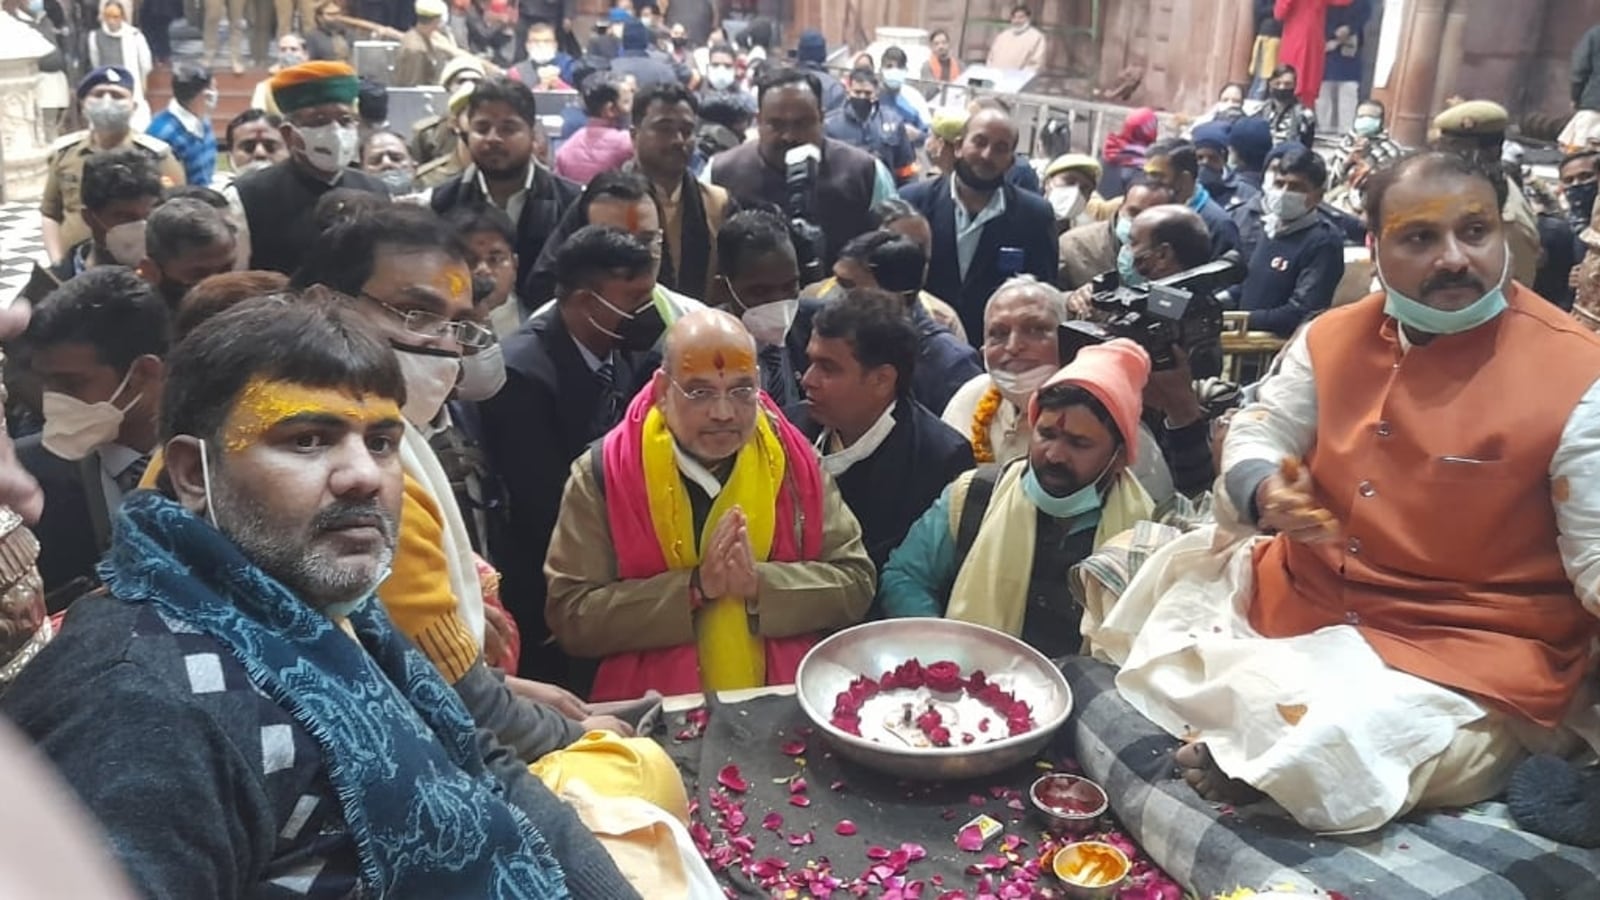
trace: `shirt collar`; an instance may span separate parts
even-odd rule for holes
[[[194,114],[175,100],[169,103],[168,109],[186,130],[198,137],[204,137],[204,123]]]
[[[113,478],[120,474],[136,461],[145,455],[136,450],[117,443],[109,443],[96,448],[101,464],[102,469]]]
[[[471,167],[472,175],[482,195],[487,199],[491,196],[486,180],[481,171],[476,165],[472,163]],[[537,164],[534,160],[530,159],[527,168],[524,185],[517,193],[524,193],[531,189],[535,180]]]
[[[598,372],[604,363],[611,360],[610,354],[604,359],[595,354],[573,335],[568,334],[572,341],[591,372]]]
[[[832,444],[835,433],[833,429],[826,429],[818,438],[815,446],[821,456],[820,464],[823,469],[835,477],[842,475],[857,463],[871,457],[880,447],[892,431],[895,424],[894,414],[898,405],[897,401],[891,403],[869,429],[852,445],[830,453],[828,449]]]
[[[1005,213],[1006,207],[1004,186],[994,191],[985,207],[975,214],[970,214],[960,198],[956,183],[958,177],[953,174],[949,177],[951,198],[954,202],[957,227],[962,230],[982,224]]]
[[[715,501],[723,487],[722,482],[701,463],[684,450],[674,438],[672,445],[677,466],[681,474],[705,491],[710,498]]]

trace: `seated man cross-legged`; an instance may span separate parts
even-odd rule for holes
[[[858,525],[806,439],[760,394],[755,342],[737,319],[723,311],[706,309],[687,314],[668,329],[662,367],[632,401],[621,423],[573,464],[547,558],[549,628],[570,655],[601,658],[593,699],[628,699],[653,688],[667,694],[791,683],[800,658],[819,633],[859,622],[872,598],[875,577]]]
[[[887,616],[941,616],[982,624],[1018,636],[1050,656],[1077,652],[1082,608],[1069,593],[1067,571],[1115,535],[1152,516],[1154,504],[1128,468],[1140,455],[1135,435],[1141,418],[1141,394],[1151,370],[1147,352],[1130,340],[1116,339],[1081,349],[1073,362],[1047,380],[1027,404],[1032,437],[1026,457],[1000,467],[988,466],[958,477],[913,525],[884,568],[879,600]]]
[[[1456,156],[1425,152],[1374,172],[1365,195],[1382,292],[1316,317],[1288,346],[1254,402],[1235,416],[1224,443],[1218,524],[1178,538],[1145,561],[1091,641],[1121,669],[1116,681],[1122,696],[1159,726],[1191,741],[1176,757],[1187,781],[1209,797],[1235,800],[1264,793],[1308,829],[1335,833],[1373,830],[1410,810],[1470,804],[1498,794],[1523,755],[1574,743],[1562,725],[1591,670],[1600,561],[1600,500],[1593,475],[1600,429],[1600,340],[1510,276],[1510,253],[1501,216],[1505,184]]]

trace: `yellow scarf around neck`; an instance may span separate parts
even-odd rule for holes
[[[737,505],[745,515],[751,548],[756,562],[767,561],[773,541],[777,495],[785,477],[786,461],[783,445],[764,414],[758,414],[755,435],[737,454],[730,474],[712,505],[697,539],[683,539],[695,535],[692,508],[677,461],[674,439],[659,408],[651,408],[642,427],[642,456],[651,519],[668,569],[683,570],[699,565],[700,551],[724,515]],[[709,691],[758,687],[765,684],[765,653],[763,641],[751,631],[743,597],[709,598],[696,619],[697,643],[702,686]]]

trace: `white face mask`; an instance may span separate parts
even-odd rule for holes
[[[422,428],[432,424],[449,395],[456,387],[462,371],[462,360],[458,354],[437,350],[396,346],[394,348],[405,383],[407,399],[402,409],[403,416],[414,426]]]
[[[461,400],[474,402],[487,400],[496,395],[506,382],[506,374],[502,346],[497,342],[472,355],[461,357],[461,378],[455,389],[456,397]]]
[[[92,129],[104,132],[113,132],[122,130],[127,128],[133,114],[135,105],[133,101],[109,96],[103,96],[86,99],[83,106],[84,114]]]
[[[1003,397],[1018,407],[1024,407],[1032,395],[1059,369],[1049,365],[1042,365],[1018,373],[1014,373],[991,368],[989,374]]]
[[[799,301],[795,299],[770,302],[747,310],[741,315],[741,321],[760,346],[782,346],[798,309]]]
[[[318,170],[330,175],[340,172],[354,161],[360,137],[355,126],[342,126],[332,123],[322,126],[306,128],[295,127],[304,142],[306,160]]]
[[[105,248],[117,264],[130,267],[136,266],[145,256],[145,244],[146,222],[142,220],[120,224],[107,230],[105,238]]]
[[[1073,222],[1083,210],[1087,202],[1080,189],[1077,185],[1070,185],[1051,188],[1048,197],[1058,222]]]
[[[63,459],[80,461],[96,448],[115,441],[125,417],[125,409],[139,402],[143,394],[135,396],[123,409],[113,403],[126,387],[132,373],[131,367],[109,400],[90,404],[66,394],[47,391],[42,394],[42,410],[45,420],[41,441],[46,450]]]
[[[725,65],[712,65],[708,67],[707,79],[711,86],[718,90],[726,90],[733,85],[735,78],[735,72],[733,67]]]

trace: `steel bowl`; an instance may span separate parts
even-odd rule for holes
[[[813,647],[801,662],[796,677],[797,698],[806,715],[844,757],[862,765],[897,777],[927,780],[949,780],[975,778],[995,773],[1033,757],[1065,722],[1072,708],[1072,695],[1063,675],[1047,658],[1027,644],[1000,631],[955,620],[928,618],[900,618],[865,623],[836,633]],[[914,656],[925,664],[941,660],[953,661],[968,675],[979,669],[1031,706],[1036,727],[1026,733],[981,744],[918,748],[880,743],[845,732],[830,722],[836,698],[859,675],[877,678]]]
[[[1056,834],[1083,835],[1097,829],[1100,817],[1104,815],[1109,806],[1107,794],[1101,786],[1084,777],[1063,773],[1051,773],[1040,777],[1030,786],[1029,795],[1030,801],[1049,831]],[[1081,795],[1088,803],[1089,811],[1082,813],[1068,812],[1047,803],[1047,793],[1063,790]]]

